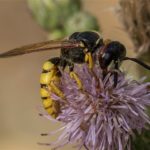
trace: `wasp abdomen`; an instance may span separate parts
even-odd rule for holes
[[[56,118],[60,112],[60,105],[57,101],[53,100],[51,96],[51,92],[55,93],[60,96],[63,96],[63,93],[57,87],[60,81],[60,76],[58,68],[60,58],[56,57],[57,58],[53,58],[45,62],[43,66],[43,70],[41,74],[40,81],[41,87],[40,92],[42,100],[43,105],[46,110],[50,116],[51,115],[54,118]]]

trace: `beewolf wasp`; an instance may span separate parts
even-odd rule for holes
[[[101,36],[97,32],[87,31],[84,32],[76,32],[69,36],[68,39],[60,41],[50,41],[33,44],[20,47],[0,54],[0,58],[5,58],[13,56],[21,55],[29,53],[36,52],[51,50],[56,49],[61,49],[60,57],[55,57],[48,60],[44,63],[43,68],[41,75],[40,81],[41,87],[40,91],[43,102],[44,107],[50,115],[54,118],[56,118],[60,112],[60,107],[59,103],[53,100],[50,96],[49,91],[55,92],[58,96],[63,97],[63,92],[59,89],[57,85],[59,84],[60,80],[61,74],[58,67],[62,67],[62,69],[66,69],[66,65],[69,69],[70,77],[74,79],[78,85],[79,89],[82,88],[82,84],[78,76],[74,71],[74,64],[88,63],[89,68],[92,69],[93,65],[93,54],[98,53],[98,60],[99,64],[103,71],[103,77],[104,79],[108,72],[108,68],[111,63],[114,63],[114,69],[118,71],[120,62],[127,60],[133,61],[137,63],[150,71],[150,67],[139,60],[135,58],[126,57],[126,49],[124,45],[117,41],[103,40]],[[114,71],[114,86],[117,86],[118,77],[118,73]]]

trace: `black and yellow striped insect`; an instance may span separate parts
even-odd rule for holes
[[[59,66],[63,70],[68,66],[71,78],[73,78],[76,82],[80,90],[81,87],[82,89],[82,84],[76,73],[74,71],[74,64],[77,63],[81,64],[87,62],[89,66],[89,68],[92,68],[93,64],[92,58],[92,54],[95,53],[100,46],[103,45],[103,41],[101,37],[98,33],[89,31],[84,31],[86,32],[76,32],[69,36],[70,37],[66,40],[58,41],[50,41],[38,43],[33,44],[24,46],[8,51],[4,53],[0,54],[0,58],[5,58],[13,56],[21,55],[34,52],[47,51],[45,50],[61,49],[61,53],[60,57],[56,57],[52,58],[45,62],[42,69],[43,69],[40,79],[41,88],[40,90],[42,101],[44,107],[48,113],[50,115],[54,118],[56,118],[61,111],[61,107],[59,103],[53,100],[50,94],[52,92],[56,94],[61,97],[63,97],[64,96],[62,91],[58,88],[60,81],[61,74],[59,70]]]
[[[55,57],[50,59],[44,63],[43,68],[41,75],[40,81],[41,87],[40,91],[43,102],[44,108],[47,110],[48,114],[55,118],[58,116],[61,111],[61,107],[59,103],[53,100],[50,93],[55,93],[60,97],[64,98],[64,94],[59,88],[61,76],[60,67],[63,71],[68,65],[70,77],[74,79],[77,84],[79,89],[82,89],[82,84],[78,76],[74,71],[74,64],[77,63],[77,64],[88,63],[89,68],[92,69],[95,59],[93,63],[93,57],[92,55],[96,53],[97,57],[96,61],[98,61],[99,65],[103,71],[104,79],[108,72],[109,72],[108,67],[113,61],[114,65],[114,69],[119,70],[119,62],[126,60],[134,61],[135,62],[147,69],[150,70],[150,66],[147,65],[136,58],[132,58],[126,57],[126,50],[125,46],[121,43],[117,41],[103,40],[100,35],[96,32],[88,31],[83,32],[76,32],[69,36],[68,40],[56,41],[50,41],[39,43],[29,45],[14,49],[4,53],[0,54],[0,58],[5,58],[13,56],[21,55],[29,53],[57,49],[61,49],[60,57]],[[118,79],[118,74],[115,72],[113,72],[114,76],[114,87],[118,86],[117,85]]]

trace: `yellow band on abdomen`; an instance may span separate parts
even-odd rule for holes
[[[52,116],[54,118],[56,118],[60,112],[60,107],[59,103],[51,98],[51,92],[53,92],[57,94],[63,93],[57,89],[56,91],[56,86],[53,85],[58,84],[59,84],[60,78],[57,74],[58,74],[58,69],[56,65],[49,61],[46,61],[43,66],[43,72],[41,73],[40,80],[41,87],[40,92],[42,100],[43,105],[48,114]]]

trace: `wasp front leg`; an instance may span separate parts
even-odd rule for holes
[[[85,62],[87,62],[90,70],[91,69],[92,69],[94,64],[93,63],[92,53],[90,52],[85,52]]]
[[[51,96],[51,92],[52,92],[63,98],[63,92],[56,86],[60,84],[60,79],[61,75],[60,72],[58,68],[58,66],[60,63],[61,59],[59,57],[55,57],[45,62],[43,66],[43,70],[40,79],[41,89],[40,91],[43,102],[44,107],[48,113],[50,115],[54,118],[55,118],[59,115],[60,111],[60,105],[57,101],[53,100]]]
[[[87,64],[88,63],[89,70],[90,69],[92,69],[94,64],[93,63],[92,52],[91,54],[90,50],[87,50],[89,49],[85,47],[84,42],[83,44],[81,41],[80,46],[84,48],[83,49],[85,56],[84,60]]]
[[[74,64],[70,63],[68,63],[70,75],[71,78],[75,80],[77,84],[79,89],[82,89],[83,87],[82,83],[78,76],[74,71]]]

